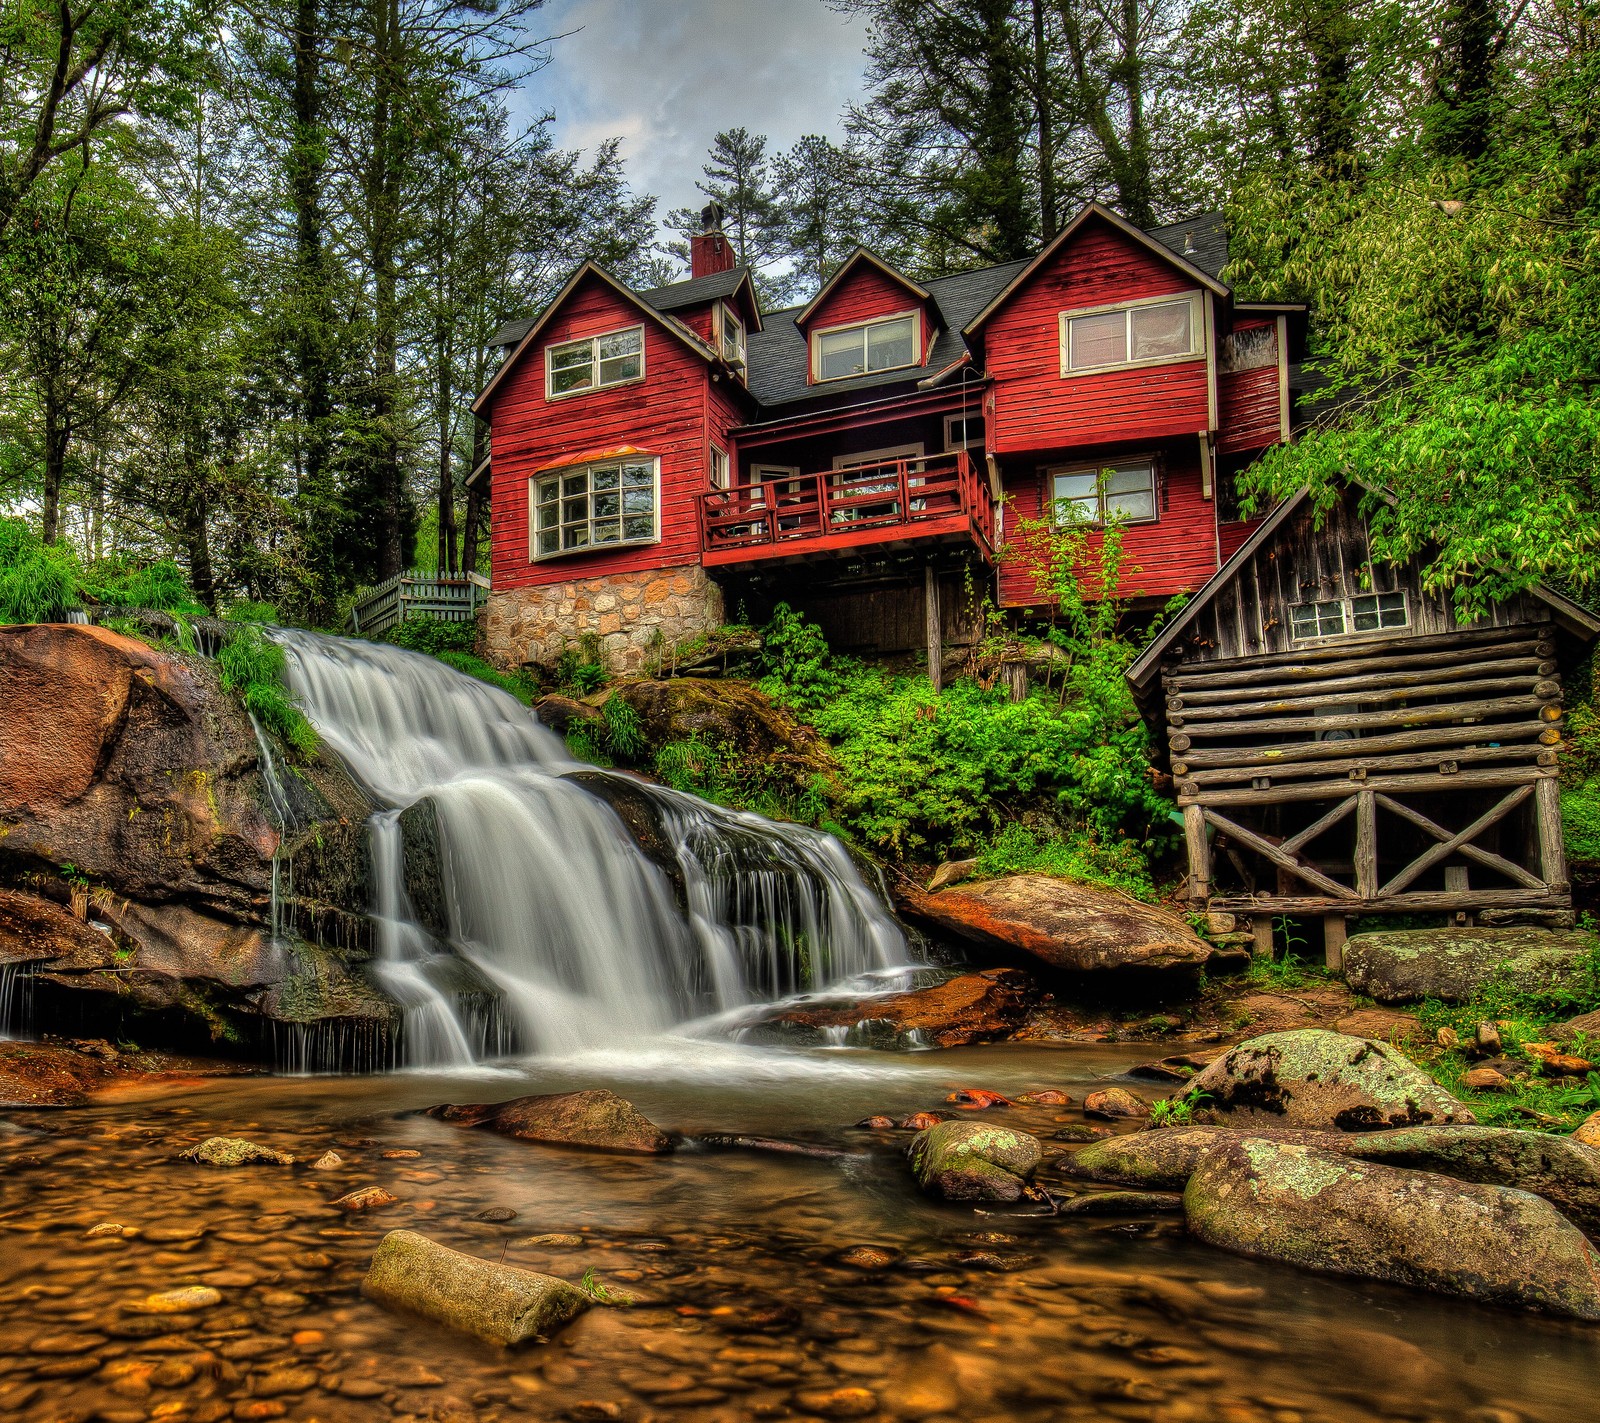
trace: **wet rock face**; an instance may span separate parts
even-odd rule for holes
[[[1345,1131],[1376,1131],[1391,1127],[1475,1122],[1470,1111],[1390,1045],[1318,1029],[1304,1029],[1255,1037],[1232,1048],[1193,1079],[1192,1090],[1205,1096],[1199,1112],[1210,1120],[1229,1125],[1260,1124]]]
[[[1600,1256],[1577,1229],[1544,1200],[1524,1192],[1351,1160],[1313,1147],[1248,1137],[1234,1146],[1207,1154],[1197,1166],[1183,1194],[1190,1232],[1211,1244],[1241,1253],[1327,1272],[1383,1280],[1482,1301],[1600,1321]]]
[[[0,1108],[49,1108],[82,1106],[97,1092],[129,1083],[249,1074],[260,1070],[237,1063],[224,1063],[137,1050],[124,1051],[105,1041],[77,1041],[69,1042],[0,1042]]]
[[[1027,1188],[1027,1181],[1040,1162],[1043,1152],[1037,1139],[1030,1134],[995,1125],[970,1121],[946,1121],[923,1131],[913,1140],[908,1154],[917,1183],[926,1193],[950,1200],[1011,1202],[1020,1199]]]
[[[1018,875],[960,885],[930,894],[905,885],[898,892],[900,908],[909,916],[983,946],[1027,953],[1057,971],[1075,974],[1154,976],[1187,984],[1195,981],[1210,951],[1179,916],[1114,891],[1041,875]]]
[[[1004,968],[960,975],[933,986],[849,1001],[802,1003],[776,1011],[743,1035],[746,1041],[824,1042],[828,1030],[845,1030],[847,1043],[869,1046],[899,1046],[911,1040],[941,1048],[993,1041],[1011,1036],[1024,1022],[1038,999],[1037,985],[1021,970]]]
[[[624,1099],[602,1088],[568,1093],[528,1096],[500,1103],[440,1106],[428,1109],[427,1115],[467,1127],[482,1127],[520,1139],[539,1143],[618,1153],[654,1155],[672,1152],[672,1140]]]
[[[245,712],[219,688],[215,666],[205,660],[166,653],[98,627],[42,625],[0,628],[0,747],[0,887],[0,945],[0,960],[34,964],[41,993],[84,990],[101,997],[109,1011],[169,1012],[211,1031],[224,1013],[305,1020],[342,1016],[359,997],[359,1017],[387,1021],[393,1009],[375,993],[343,993],[332,1012],[306,1014],[306,993],[295,1012],[279,1012],[311,960],[315,982],[353,981],[348,966],[366,956],[364,796],[329,756],[292,766],[276,752],[277,795],[270,794],[259,741]],[[307,952],[272,943],[269,925],[276,851],[284,937]]]
[[[396,1230],[385,1236],[376,1250],[362,1288],[364,1294],[387,1307],[413,1313],[502,1346],[514,1346],[549,1335],[590,1306],[590,1296],[565,1281],[520,1268],[496,1264],[453,1250],[412,1231]]]
[[[1541,994],[1579,987],[1582,960],[1596,948],[1596,935],[1579,931],[1553,931],[1528,927],[1372,931],[1351,937],[1345,947],[1345,975],[1351,988],[1383,1002],[1409,1002],[1429,998],[1455,1003],[1471,1001],[1491,979],[1504,983],[1514,991]]]

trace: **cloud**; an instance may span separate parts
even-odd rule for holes
[[[556,139],[562,146],[587,150],[609,137],[620,136],[632,186],[658,196],[661,211],[702,201],[694,185],[715,132],[741,126],[769,136],[769,150],[785,148],[804,133],[819,132],[839,137],[844,107],[860,94],[864,69],[862,25],[835,12],[821,0],[550,0],[531,22],[560,37],[551,45],[552,63],[529,80],[521,96],[524,114],[554,110]]]

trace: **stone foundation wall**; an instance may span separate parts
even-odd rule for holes
[[[715,629],[724,622],[723,592],[698,565],[688,567],[580,578],[558,584],[491,591],[481,620],[486,659],[506,669],[529,663],[549,665],[585,634],[599,637],[605,663],[615,673],[640,671],[655,646],[669,648]]]

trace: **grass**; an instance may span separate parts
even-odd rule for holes
[[[295,702],[284,682],[285,656],[281,647],[270,639],[259,622],[243,615],[267,611],[251,605],[245,608],[231,610],[227,620],[232,624],[232,634],[219,650],[216,659],[221,685],[262,725],[303,758],[315,754],[319,744],[316,733]]]

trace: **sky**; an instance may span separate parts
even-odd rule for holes
[[[661,215],[673,207],[698,207],[703,201],[694,186],[715,132],[741,126],[769,136],[769,151],[782,150],[808,131],[842,137],[841,114],[862,90],[864,25],[835,12],[823,0],[550,0],[532,19],[550,35],[566,35],[551,46],[552,62],[526,82],[524,101],[527,112],[555,111],[555,138],[562,147],[587,150],[609,137],[618,136],[632,187],[657,196]]]

